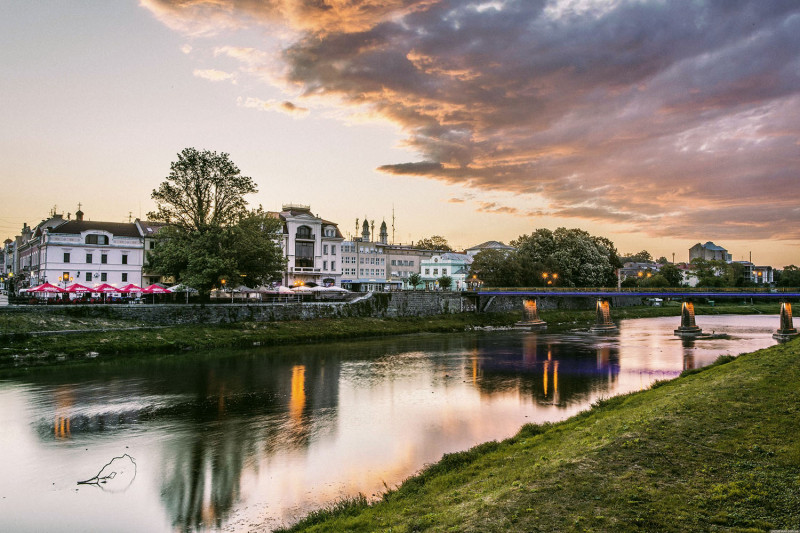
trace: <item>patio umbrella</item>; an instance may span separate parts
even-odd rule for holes
[[[134,284],[128,284],[119,289],[119,292],[124,293],[133,293],[142,292],[145,290],[140,287]]]
[[[80,293],[91,292],[94,290],[78,283],[74,283],[66,287],[66,291],[70,293]]]
[[[157,284],[153,284],[141,290],[144,292],[150,294],[167,294],[173,292]]]
[[[109,293],[120,292],[120,289],[106,283],[100,285],[93,288],[91,292],[98,293]]]
[[[42,293],[63,293],[67,291],[59,287],[53,285],[49,283],[44,283],[40,285],[32,288],[27,289],[27,292]]]

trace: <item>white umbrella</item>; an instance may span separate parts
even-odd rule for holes
[[[312,290],[313,289],[304,285],[302,285],[297,287],[292,288],[292,291],[297,292],[311,292]]]

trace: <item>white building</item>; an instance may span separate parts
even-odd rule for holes
[[[515,250],[515,248],[498,241],[487,241],[472,247],[465,250],[465,252],[468,256],[473,257],[482,251],[487,250],[498,250],[507,253],[509,253]]]
[[[455,290],[459,291],[467,289],[467,279],[469,272],[469,268],[472,262],[472,258],[466,254],[448,253],[443,253],[421,261],[421,278],[426,289],[431,290],[438,289],[438,279],[445,275],[452,279],[452,284],[449,290]]]
[[[336,223],[325,220],[311,213],[310,206],[302,205],[284,204],[280,213],[269,213],[283,222],[283,236],[281,244],[284,255],[288,261],[283,281],[284,286],[305,285],[340,285],[342,276],[341,245],[344,239]]]
[[[26,286],[34,286],[46,282],[63,286],[78,282],[90,287],[104,283],[121,287],[130,283],[140,285],[143,260],[143,239],[136,225],[132,223],[98,222],[84,220],[83,212],[78,210],[75,220],[65,220],[59,215],[35,227],[20,249],[21,268],[26,277]]]

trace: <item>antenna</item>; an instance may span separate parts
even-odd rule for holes
[[[131,223],[132,219],[132,213],[133,212],[129,211],[128,223]]]
[[[371,223],[371,233],[370,242],[375,242],[374,235],[374,229],[375,223],[374,219],[370,221]]]
[[[395,244],[395,214],[394,203],[392,206],[392,244]]]

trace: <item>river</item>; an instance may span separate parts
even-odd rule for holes
[[[360,492],[372,498],[447,453],[513,435],[525,423],[563,420],[599,399],[648,387],[651,381],[676,377],[683,369],[705,366],[722,354],[736,355],[773,345],[778,316],[698,316],[698,326],[726,337],[685,342],[672,334],[680,318],[622,320],[618,334],[596,336],[587,332],[556,334],[509,331],[419,335],[342,343],[187,354],[154,360],[118,358],[104,364],[31,370],[23,377],[0,380],[0,531],[248,531],[292,523],[309,511]],[[115,457],[105,483],[81,485]]]

